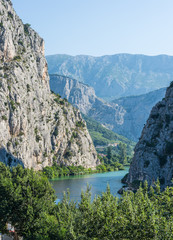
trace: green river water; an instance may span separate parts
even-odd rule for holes
[[[121,182],[121,180],[126,173],[127,173],[129,169],[128,167],[124,169],[126,170],[112,172],[100,173],[85,175],[73,176],[63,177],[53,180],[51,180],[51,183],[56,193],[58,201],[62,200],[64,191],[70,190],[70,199],[74,200],[75,201],[80,201],[81,190],[85,191],[88,183],[91,188],[91,195],[92,199],[93,199],[95,195],[99,195],[106,190],[107,184],[109,184],[110,188],[112,194],[116,196],[120,196],[117,192],[123,185]]]

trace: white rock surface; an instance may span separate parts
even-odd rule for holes
[[[95,168],[97,164],[97,155],[90,136],[87,130],[85,122],[82,119],[79,111],[75,109],[67,102],[50,93],[49,82],[49,78],[47,68],[47,63],[44,56],[44,43],[43,39],[39,37],[37,33],[28,26],[23,24],[13,9],[11,1],[4,0],[0,0],[0,160],[7,164],[14,166],[19,163],[29,168],[33,168],[38,170],[48,165],[52,165],[53,161],[67,165],[82,165],[85,167]]]

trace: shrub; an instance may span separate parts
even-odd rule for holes
[[[8,17],[12,18],[13,20],[13,15],[9,10],[8,12]]]
[[[76,123],[76,127],[81,127],[81,128],[85,127],[85,124],[81,121],[77,121]]]
[[[19,56],[16,56],[12,59],[15,61],[20,61],[21,60],[21,56],[17,55]]]
[[[7,121],[7,118],[4,114],[2,117],[2,120]]]
[[[29,28],[31,25],[27,23],[25,24],[24,25],[24,31],[26,35],[29,35]]]
[[[27,85],[27,93],[31,91],[30,89],[30,85],[28,83]]]
[[[71,157],[72,156],[72,152],[70,150],[66,150],[65,154],[64,155],[65,158]]]
[[[38,135],[36,135],[36,142],[39,142],[41,139],[42,138]]]
[[[12,99],[10,102],[12,110],[14,111],[16,108],[15,103]]]

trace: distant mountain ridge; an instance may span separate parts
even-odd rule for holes
[[[137,96],[131,96],[113,100],[112,102],[122,107],[126,112],[124,115],[124,120],[123,125],[120,127],[119,132],[117,128],[114,130],[123,135],[135,141],[137,141],[141,134],[142,129],[148,117],[153,106],[164,97],[166,90],[166,88],[162,88],[148,93]]]
[[[173,57],[165,55],[151,56],[140,55],[124,54],[117,54],[108,56],[96,57],[81,55],[77,56],[61,55],[56,55],[46,56],[49,68],[49,73],[55,73],[69,77],[77,80],[89,85],[94,88],[97,96],[101,98],[108,99],[113,99],[133,95],[139,95],[144,94],[148,92],[168,86],[173,79]]]
[[[162,99],[164,95],[166,90],[165,88],[154,91],[143,95],[137,96],[133,96],[117,99],[109,103],[97,97],[93,88],[78,81],[65,76],[61,76],[56,74],[50,74],[50,88],[56,93],[60,94],[64,98],[65,98],[81,111],[83,113],[101,123],[109,129],[130,139],[134,141],[137,141],[141,133],[144,124],[149,115],[150,112],[155,103]]]

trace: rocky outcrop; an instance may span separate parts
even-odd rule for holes
[[[54,92],[59,94],[64,98],[65,98],[76,107],[83,113],[101,123],[105,125],[108,129],[113,130],[114,130],[115,126],[123,125],[124,119],[125,110],[120,106],[117,104],[113,103],[109,103],[97,97],[93,88],[89,86],[71,78],[55,74],[51,74],[50,77],[50,87]]]
[[[70,102],[76,107],[83,113],[101,123],[109,129],[130,139],[134,141],[138,141],[143,127],[149,115],[152,108],[158,101],[162,99],[165,93],[166,88],[161,89],[145,94],[138,96],[133,96],[116,99],[109,103],[97,97],[93,88],[76,80],[72,79],[68,77],[62,76],[55,74],[50,74],[50,88],[56,93],[60,94],[63,98],[67,98],[69,102]]]
[[[0,0],[0,160],[9,165],[13,166],[19,163],[29,168],[33,168],[38,170],[48,165],[52,165],[53,161],[67,165],[81,165],[88,168],[89,167],[94,168],[97,163],[97,155],[90,136],[87,130],[86,125],[81,116],[79,111],[73,107],[66,101],[55,95],[50,93],[49,79],[46,60],[44,56],[44,42],[35,31],[30,28],[29,24],[23,24],[13,9],[11,1],[4,0]]]
[[[125,113],[123,117],[123,124],[119,125],[114,125],[114,131],[120,134],[125,136],[130,139],[136,142],[138,141],[141,134],[143,128],[149,116],[151,110],[154,105],[164,97],[166,90],[166,88],[162,88],[142,95],[125,97],[118,99],[116,99],[112,102],[122,107],[125,111]]]
[[[111,100],[117,98],[129,96],[134,95],[139,95],[147,93],[151,91],[165,87],[169,85],[173,78],[173,57],[165,55],[153,56],[138,55],[126,54],[116,54],[107,56],[95,57],[83,55],[76,56],[62,55],[57,55],[47,56],[47,59],[49,67],[49,73],[56,73],[60,75],[64,75],[82,82],[94,88],[97,96],[106,100]]]
[[[171,184],[173,176],[173,83],[171,83],[166,92],[165,98],[154,106],[151,112],[147,122],[143,130],[139,141],[137,145],[136,145],[134,157],[132,163],[130,167],[129,174],[127,180],[127,184],[132,185],[138,182],[147,180],[150,186],[159,178],[162,189],[166,186]]]
[[[56,93],[60,94],[62,98],[65,98],[82,112],[82,113],[87,114],[88,112],[92,107],[95,102],[97,97],[96,97],[94,89],[91,87],[74,79],[67,77],[55,74],[50,74],[50,89]]]

